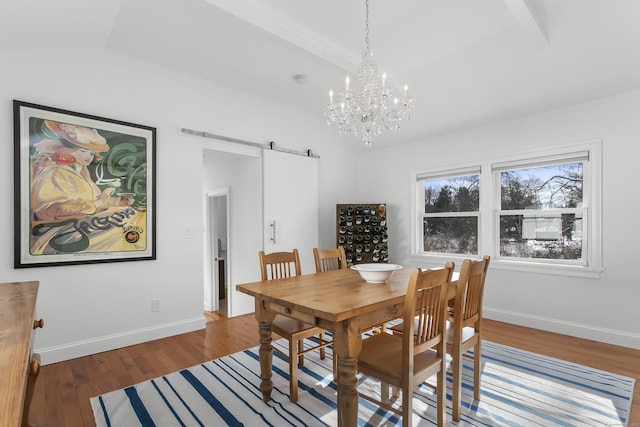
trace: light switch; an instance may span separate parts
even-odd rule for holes
[[[183,238],[186,239],[196,239],[197,237],[197,232],[195,228],[193,227],[188,227],[188,226],[183,228]]]

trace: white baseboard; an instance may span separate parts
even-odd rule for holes
[[[42,366],[46,365],[128,346],[206,328],[206,320],[202,317],[192,319],[124,332],[119,334],[109,335],[47,348],[35,348],[35,352],[40,354]],[[548,331],[640,350],[640,335],[622,331],[602,328],[525,314],[483,307],[483,316],[490,319]]]
[[[640,335],[624,331],[602,328],[594,326],[563,321],[557,319],[547,318],[485,307],[483,307],[483,315],[485,318],[547,331],[581,338],[636,349],[640,349]]]
[[[74,342],[57,346],[45,348],[37,348],[33,351],[41,355],[41,365],[46,365],[111,350],[180,334],[206,328],[206,319],[202,317],[175,322],[163,324],[152,327],[128,331],[122,333],[93,338],[88,340]]]

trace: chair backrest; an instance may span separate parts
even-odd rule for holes
[[[301,275],[301,269],[298,249],[293,249],[292,252],[274,252],[269,254],[265,254],[264,251],[260,251],[259,254],[262,280],[270,280]]]
[[[336,248],[323,249],[313,248],[314,258],[317,273],[333,270],[346,269],[347,265],[345,252],[343,246],[339,246]]]
[[[403,325],[409,326],[409,330],[402,334],[404,342],[403,347],[408,350],[402,352],[412,360],[414,354],[420,353],[441,343],[444,349],[446,325],[447,294],[454,268],[454,262],[447,262],[444,268],[431,269],[427,270],[414,269],[411,274],[405,299],[405,310],[403,316]],[[410,368],[407,372],[414,372]],[[414,351],[409,350],[412,346]]]
[[[454,324],[459,328],[463,328],[469,326],[477,326],[477,322],[482,318],[482,306],[485,280],[490,260],[490,256],[484,256],[482,260],[465,260],[462,265],[458,282],[455,301],[454,316]]]

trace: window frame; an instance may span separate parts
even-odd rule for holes
[[[481,241],[482,237],[480,232],[481,228],[481,206],[479,205],[477,211],[452,212],[442,212],[428,213],[424,212],[424,207],[425,193],[424,182],[428,180],[434,180],[440,178],[453,178],[467,176],[478,175],[479,186],[482,178],[481,167],[476,166],[421,173],[415,175],[417,196],[416,203],[420,200],[419,209],[420,222],[417,246],[416,249],[417,253],[422,256],[452,256],[461,257],[480,256]],[[434,218],[435,217],[449,218],[462,217],[476,217],[477,221],[477,240],[478,254],[452,254],[436,252],[424,251],[424,218]],[[480,194],[480,204],[482,198]]]
[[[479,254],[489,254],[492,258],[492,268],[516,271],[591,278],[599,278],[604,269],[602,259],[602,140],[591,140],[579,143],[542,149],[512,153],[508,155],[480,160],[474,164],[453,165],[430,170],[426,169],[412,172],[412,209],[413,217],[411,224],[412,239],[411,256],[412,261],[435,266],[450,260],[458,263],[470,256],[451,254],[427,253],[422,251],[422,221],[424,210],[424,186],[420,177],[439,176],[443,177],[455,176],[457,171],[480,168],[480,209],[478,213],[478,246]],[[495,172],[495,168],[513,165],[541,165],[545,162],[566,163],[588,152],[588,160],[583,163],[583,262],[563,262],[563,260],[510,258],[499,256],[499,218],[501,213],[509,211],[500,211],[500,173]]]

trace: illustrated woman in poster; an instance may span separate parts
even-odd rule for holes
[[[96,130],[80,126],[55,122],[46,120],[44,125],[58,136],[60,140],[45,139],[34,145],[35,153],[33,157],[32,168],[33,177],[31,192],[31,204],[36,220],[55,222],[70,218],[80,218],[100,212],[114,206],[125,206],[129,204],[128,200],[113,196],[116,187],[111,187],[101,191],[92,179],[87,166],[91,164],[95,158],[102,159],[101,154],[110,149],[105,139]]]
[[[103,169],[104,165],[95,166],[94,160],[103,160],[103,155],[111,149],[106,140],[97,130],[77,125],[45,120],[41,129],[45,138],[33,145],[30,176],[30,203],[32,215],[32,235],[30,250],[31,254],[46,254],[72,252],[132,251],[140,249],[141,241],[140,236],[144,229],[145,220],[144,211],[133,208],[135,193],[117,193],[121,184],[121,179],[94,180],[88,167],[93,164],[94,175]]]

